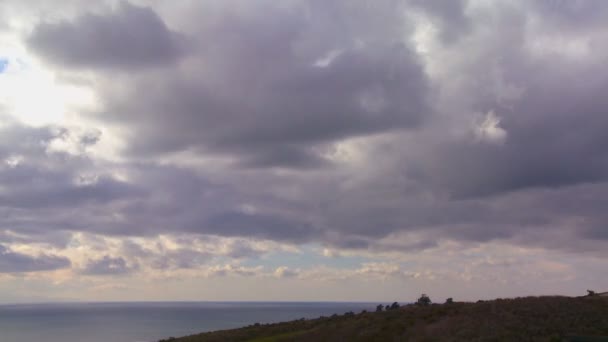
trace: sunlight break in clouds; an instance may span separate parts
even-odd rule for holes
[[[56,81],[56,75],[40,66],[23,54],[15,54],[15,55],[3,57],[3,69],[0,75],[0,104],[9,110],[9,113],[17,119],[27,124],[37,126],[52,124],[64,124],[69,123],[69,118],[75,115],[74,111],[93,104],[93,97],[87,90],[79,87],[61,84]]]
[[[475,130],[476,138],[480,141],[491,143],[502,144],[506,141],[507,137],[507,132],[499,126],[500,124],[500,120],[494,112],[495,111],[489,111],[488,113],[481,117],[475,125]]]

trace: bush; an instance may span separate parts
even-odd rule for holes
[[[384,306],[381,304],[379,304],[376,308],[376,312],[380,312],[383,311]]]
[[[427,306],[431,304],[432,302],[429,296],[425,294],[422,294],[418,299],[416,303],[417,305],[422,306]]]
[[[452,304],[453,302],[453,298],[449,297],[451,298],[447,298],[445,304]]]

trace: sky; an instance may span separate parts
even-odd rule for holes
[[[167,1],[1,0],[0,5],[0,302],[193,300],[314,301],[412,301],[425,292],[436,302],[547,294],[584,295],[587,289],[608,291],[608,73],[604,72],[608,51],[608,2],[601,0],[403,0]]]

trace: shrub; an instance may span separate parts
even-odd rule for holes
[[[416,303],[418,305],[423,306],[427,306],[431,304],[432,302],[429,296],[425,294],[422,294],[418,299]]]

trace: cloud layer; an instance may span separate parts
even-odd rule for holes
[[[88,105],[66,106],[60,121],[35,126],[22,119],[13,100],[0,98],[0,213],[0,243],[17,248],[52,248],[60,255],[32,257],[6,249],[1,255],[3,273],[47,271],[74,265],[74,274],[90,279],[122,277],[149,272],[193,272],[204,269],[204,275],[261,274],[282,281],[295,281],[318,271],[330,257],[343,254],[358,258],[359,272],[339,264],[359,276],[379,273],[408,282],[425,271],[407,269],[406,263],[388,267],[385,259],[437,252],[454,243],[453,268],[465,268],[472,250],[493,244],[518,250],[607,258],[608,221],[603,204],[608,197],[607,78],[601,71],[608,35],[603,28],[608,8],[602,1],[516,1],[505,3],[478,1],[385,1],[371,3],[363,1],[306,2],[236,1],[230,5],[220,2],[109,2],[89,9],[80,1],[65,1],[52,10],[42,4],[25,8],[11,0],[0,6],[0,14],[13,19],[2,30],[0,38],[16,46],[12,56],[1,56],[0,87],[11,87],[5,76],[25,80],[22,69],[53,74],[53,84],[87,90],[93,98]],[[125,245],[104,242],[91,252],[83,252],[94,240],[79,240],[78,236],[96,236],[100,239],[126,239]],[[283,254],[299,254],[310,261],[325,253],[323,262],[276,263]],[[224,249],[200,242],[221,239]],[[67,92],[62,103],[72,103],[75,96]]]
[[[72,21],[46,22],[38,24],[27,40],[28,46],[34,51],[53,63],[70,68],[103,68],[130,69],[144,67],[151,67],[173,62],[180,54],[180,36],[170,31],[154,11],[148,8],[133,6],[126,2],[120,4],[114,11],[101,15],[87,13],[80,15]]]

